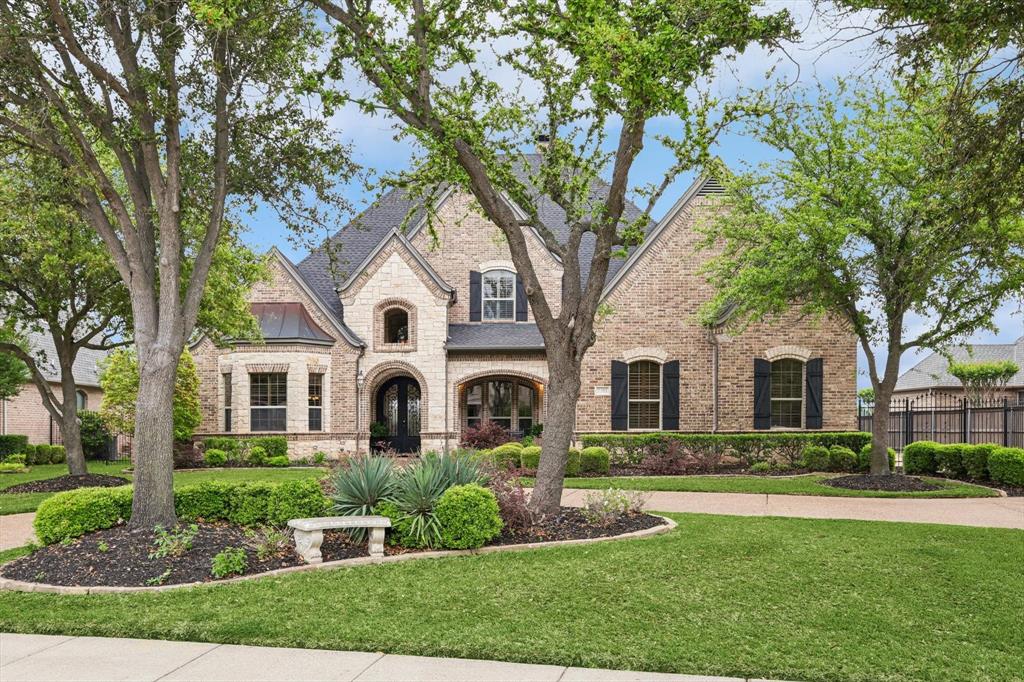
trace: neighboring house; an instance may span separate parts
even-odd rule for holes
[[[293,455],[366,451],[373,422],[388,431],[390,445],[400,451],[455,447],[464,428],[489,418],[518,435],[544,422],[547,375],[544,346],[500,230],[474,210],[469,195],[448,190],[435,205],[436,245],[427,231],[422,204],[395,189],[330,239],[348,274],[334,280],[328,250],[317,250],[295,265],[274,248],[271,283],[256,286],[249,297],[263,330],[264,343],[237,342],[221,349],[204,337],[192,349],[201,378],[202,434],[283,433],[289,438]],[[736,336],[726,335],[727,317],[713,330],[699,325],[698,308],[713,295],[700,270],[708,256],[697,250],[695,223],[717,208],[721,186],[703,178],[692,185],[660,222],[650,224],[644,244],[610,265],[595,345],[586,354],[576,420],[576,433],[663,430],[699,432],[769,429],[855,429],[856,347],[854,336],[838,321],[802,319],[795,311],[770,324],[755,324]],[[562,267],[536,234],[526,233],[528,246],[549,301],[558,304]],[[550,199],[538,197],[539,216],[555,235],[567,235],[564,214]],[[588,264],[594,243],[588,238],[581,247],[581,261]],[[631,205],[626,218],[640,215]]]
[[[60,442],[59,424],[51,419],[49,411],[45,408],[36,385],[30,381],[24,385],[18,395],[8,400],[0,401],[0,433],[28,435],[31,444]],[[106,357],[107,352],[82,348],[79,352],[72,368],[77,389],[78,409],[98,410],[102,396],[99,381],[99,363]],[[39,366],[55,394],[61,397],[61,380],[55,347],[49,334],[30,333],[27,340],[31,351],[38,359],[40,352],[43,357],[39,362]]]
[[[936,352],[930,354],[900,376],[894,390],[894,397],[900,399],[919,400],[926,397],[943,396],[963,397],[965,391],[960,381],[949,373],[949,359],[960,362],[983,361],[1012,361],[1021,368],[1009,381],[1005,387],[993,396],[997,400],[1007,399],[1011,404],[1024,405],[1024,335],[1012,343],[1000,344],[974,344],[951,348],[948,352],[949,358]]]

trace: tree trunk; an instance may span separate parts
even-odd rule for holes
[[[173,401],[177,366],[180,355],[163,348],[144,349],[137,343],[140,382],[136,408],[135,434],[133,442],[134,486],[131,527],[138,530],[150,530],[155,526],[172,527],[177,523],[173,490]]]
[[[870,465],[870,475],[887,475],[891,473],[889,465],[887,440],[890,418],[890,403],[899,372],[899,361],[902,353],[898,345],[898,341],[891,340],[889,346],[884,374],[880,382],[876,377],[872,377],[872,383],[875,394],[875,407],[872,420],[872,451]]]
[[[580,364],[548,355],[549,381],[546,397],[542,452],[538,468],[536,483],[530,499],[531,510],[538,515],[556,514],[560,505],[566,466],[575,424],[575,413],[580,391]]]
[[[85,475],[87,471],[81,437],[80,425],[78,415],[76,389],[72,381],[69,386],[62,386],[63,399],[61,409],[60,429],[63,443],[66,453],[66,461],[68,469],[70,475],[75,476]]]

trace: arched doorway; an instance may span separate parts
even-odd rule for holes
[[[384,382],[377,390],[375,401],[376,405],[376,423],[380,423],[382,432],[386,427],[387,436],[373,436],[372,441],[374,447],[386,446],[398,452],[414,452],[420,449],[421,412],[421,395],[419,383],[413,378],[406,376],[398,376]]]

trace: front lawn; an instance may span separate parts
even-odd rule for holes
[[[316,467],[296,467],[292,468],[239,468],[179,471],[174,472],[174,487],[200,483],[210,480],[233,481],[250,481],[255,480],[276,482],[321,477],[324,473],[324,469]],[[56,477],[67,474],[67,464],[34,465],[25,473],[0,475],[0,491],[11,486],[26,482]],[[26,493],[4,494],[0,493],[0,515],[35,511],[40,503],[55,493]],[[131,479],[131,473],[123,473],[127,463],[112,463],[92,461],[87,464],[90,473],[125,477]]]
[[[925,478],[925,480],[941,486],[940,490],[921,492],[892,492],[846,489],[823,485],[819,482],[838,474],[809,474],[800,476],[775,477],[740,475],[608,477],[582,477],[565,479],[565,488],[593,489],[616,488],[647,491],[694,492],[710,492],[809,495],[852,497],[958,498],[998,496],[997,492],[988,488],[942,478]],[[524,485],[533,485],[533,479],[524,479]]]
[[[932,525],[680,514],[678,530],[649,539],[303,573],[211,587],[147,594],[70,596],[0,592],[0,631],[131,637],[373,651],[717,675],[808,680],[1012,680],[1024,669],[1024,623],[1019,616],[1024,597],[1024,535],[1021,531]]]

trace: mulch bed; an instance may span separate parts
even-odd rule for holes
[[[856,490],[884,491],[897,492],[921,492],[938,490],[942,487],[911,476],[894,474],[874,476],[867,474],[861,475],[850,475],[831,478],[821,481],[822,484],[834,487]]]
[[[0,567],[0,576],[17,580],[67,586],[148,586],[215,581],[210,572],[213,557],[226,548],[243,548],[247,555],[246,576],[276,569],[305,564],[290,545],[279,553],[261,561],[242,527],[223,523],[198,524],[198,531],[189,550],[180,556],[150,558],[156,534],[145,531],[130,531],[125,525],[91,533],[71,543],[48,545]],[[526,530],[506,530],[489,545],[507,545],[575,539],[607,537],[654,527],[665,523],[664,519],[646,514],[629,515],[608,526],[595,526],[586,521],[578,509],[563,507],[561,512]],[[324,534],[321,550],[324,562],[368,556],[367,541],[353,542],[344,531],[328,530]],[[385,551],[389,555],[420,551],[386,545]]]
[[[130,484],[129,480],[121,477],[99,474],[87,474],[79,476],[65,475],[52,478],[28,482],[16,485],[0,490],[0,494],[9,493],[45,493],[65,491],[88,487],[115,487]]]

